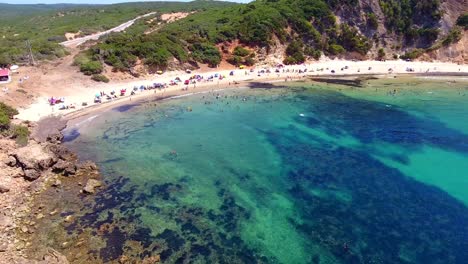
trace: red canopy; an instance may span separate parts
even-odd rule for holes
[[[9,76],[10,72],[8,69],[0,69],[0,76]]]

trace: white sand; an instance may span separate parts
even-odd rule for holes
[[[66,97],[66,106],[72,103],[76,105],[76,109],[58,110],[58,105],[52,106],[48,105],[48,98],[53,95],[38,98],[35,102],[25,109],[20,109],[20,113],[15,117],[22,120],[36,121],[43,117],[51,115],[62,115],[77,111],[83,108],[81,105],[84,101],[88,103],[87,107],[95,105],[93,101],[96,93],[103,91],[107,94],[114,90],[118,96],[120,89],[126,88],[127,92],[125,96],[113,101],[126,101],[130,100],[130,93],[134,86],[150,85],[156,82],[169,84],[170,80],[179,77],[183,81],[196,74],[202,75],[205,79],[209,76],[217,73],[226,77],[225,79],[219,80],[215,78],[213,82],[198,82],[195,88],[193,84],[188,85],[189,90],[182,93],[192,93],[198,90],[215,89],[229,87],[229,83],[238,82],[255,82],[264,81],[285,80],[288,76],[295,79],[307,76],[340,75],[384,75],[407,74],[428,74],[432,73],[459,74],[466,74],[468,77],[468,65],[459,65],[451,63],[409,62],[399,60],[397,61],[357,61],[357,62],[337,60],[329,60],[315,63],[283,67],[289,69],[290,73],[284,72],[281,68],[280,73],[275,73],[275,67],[263,67],[257,66],[254,72],[249,72],[249,69],[238,69],[234,70],[234,76],[229,76],[230,70],[205,72],[201,73],[195,71],[190,74],[178,71],[168,72],[161,75],[156,75],[144,81],[137,81],[114,83],[97,83],[92,89],[77,89]],[[148,97],[154,95],[160,95],[164,92],[157,90],[146,90],[131,97],[135,99]],[[180,82],[179,85],[167,87],[166,93],[170,91],[179,91],[187,86]],[[258,76],[257,71],[270,68],[271,73],[265,73]],[[293,71],[301,70],[307,69],[307,72],[301,74]],[[413,72],[407,72],[409,68],[413,69]],[[107,103],[106,99],[102,101]],[[344,69],[346,65],[348,68]],[[333,69],[335,73],[331,72]]]

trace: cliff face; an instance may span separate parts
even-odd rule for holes
[[[377,56],[377,50],[381,48],[388,54],[401,54],[415,48],[428,48],[438,42],[442,41],[456,24],[457,18],[468,11],[468,5],[466,0],[442,0],[436,9],[432,10],[428,7],[425,9],[421,6],[419,11],[414,10],[409,20],[413,23],[410,28],[420,32],[425,29],[435,29],[438,33],[436,38],[424,36],[414,39],[409,39],[406,32],[399,32],[391,25],[392,17],[397,11],[404,8],[403,4],[399,5],[394,5],[392,10],[388,11],[384,11],[383,4],[378,0],[352,0],[350,1],[338,1],[333,10],[340,23],[345,23],[357,27],[360,33],[371,39],[376,40],[369,52],[370,57]],[[466,40],[467,42],[466,30],[462,31],[462,36],[459,41],[432,51],[428,52],[427,56],[421,56],[426,59],[461,62],[466,62],[467,53]],[[374,14],[378,24],[375,29],[369,25],[369,14]],[[407,1],[414,2],[418,6],[425,4],[436,3],[429,0],[423,1]],[[403,2],[401,1],[382,1],[385,2]],[[353,4],[349,4],[349,2],[357,2]]]
[[[468,35],[465,31],[462,36],[461,40],[448,46],[444,46],[434,51],[428,53],[422,57],[422,59],[431,60],[429,61],[436,60],[446,62],[451,62],[463,64],[468,64]]]

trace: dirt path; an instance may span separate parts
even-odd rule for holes
[[[139,19],[150,16],[151,15],[156,14],[156,12],[152,12],[141,16],[139,16],[118,26],[103,32],[98,33],[78,38],[70,40],[60,43],[62,45],[66,47],[77,47],[89,40],[98,40],[101,36],[114,32],[120,32],[124,30],[132,25]]]

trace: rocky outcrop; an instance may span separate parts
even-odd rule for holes
[[[68,176],[76,174],[77,166],[72,162],[60,159],[52,168],[54,173],[61,173],[65,176]]]
[[[83,187],[83,192],[88,194],[92,194],[95,193],[95,189],[102,186],[102,183],[100,181],[93,179],[89,179],[86,184],[84,188]]]
[[[66,257],[53,249],[44,247],[38,237],[43,227],[39,228],[45,219],[57,215],[56,203],[52,203],[50,208],[44,205],[42,193],[47,192],[51,194],[47,199],[53,199],[58,192],[76,195],[77,199],[81,193],[95,193],[102,184],[99,180],[99,173],[97,165],[92,162],[84,162],[78,166],[78,157],[61,144],[63,137],[59,132],[50,135],[38,134],[45,141],[30,140],[27,146],[18,148],[12,139],[0,137],[0,264],[9,263],[41,263],[64,264],[69,263]],[[80,182],[87,182],[83,190]],[[71,221],[71,216],[64,219]]]
[[[32,181],[38,179],[42,172],[46,170],[56,163],[57,159],[50,153],[45,150],[43,146],[35,142],[31,142],[31,143],[24,147],[15,150],[8,155],[10,156],[7,161],[7,165],[14,167],[18,167],[23,170],[25,179]],[[15,161],[12,160],[15,159]]]
[[[10,191],[10,188],[0,183],[0,193],[5,193]]]

